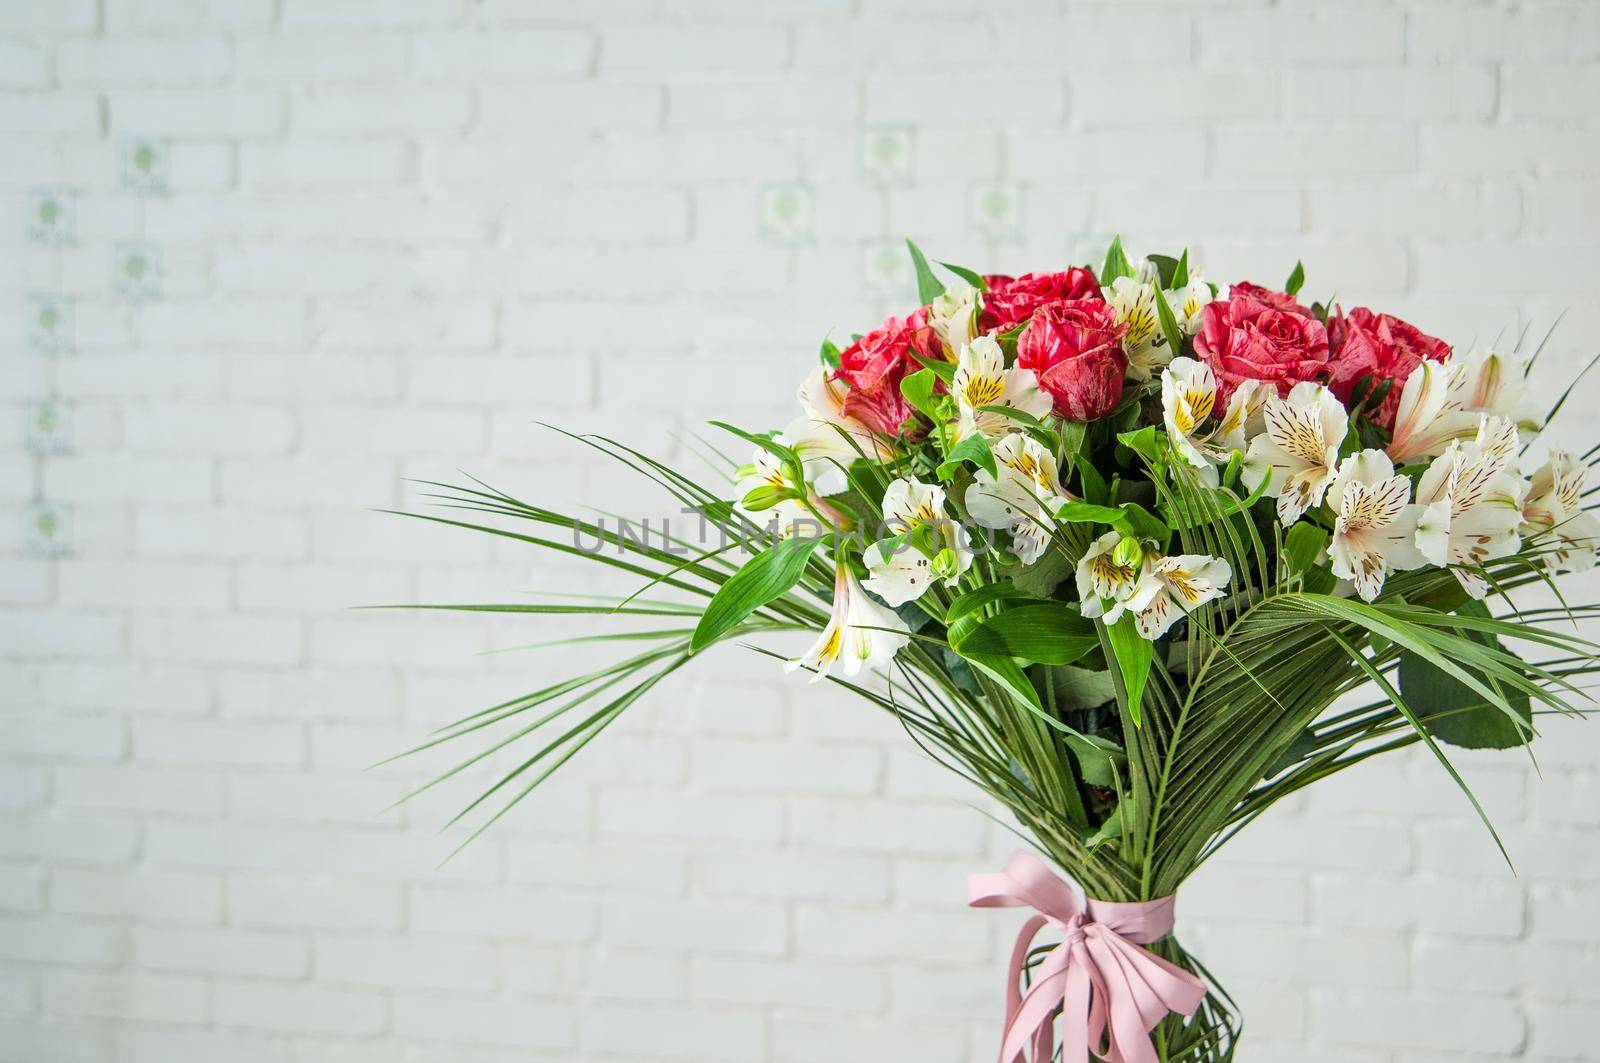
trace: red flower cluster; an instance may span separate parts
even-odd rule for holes
[[[1372,388],[1388,381],[1393,383],[1380,405],[1368,412],[1373,422],[1392,430],[1403,382],[1424,359],[1442,363],[1452,351],[1449,343],[1425,334],[1402,319],[1357,307],[1346,315],[1336,315],[1329,323],[1334,352],[1329,387],[1344,404],[1350,405],[1357,382],[1370,375]]]
[[[1269,291],[1245,284],[1231,286],[1229,299],[1208,304],[1202,311],[1200,328],[1194,342],[1196,354],[1210,367],[1218,383],[1218,403],[1223,403],[1239,383],[1252,379],[1275,383],[1280,396],[1286,396],[1296,383],[1323,378],[1329,369],[1329,341],[1326,327],[1287,293]]]
[[[1423,360],[1442,361],[1451,353],[1449,345],[1392,316],[1358,308],[1324,321],[1289,293],[1242,281],[1229,287],[1228,298],[1205,305],[1193,343],[1195,356],[1207,363],[1217,381],[1220,405],[1242,381],[1270,381],[1282,397],[1301,381],[1325,383],[1343,403],[1350,404],[1359,381],[1370,377],[1374,385],[1393,381],[1382,403],[1367,414],[1380,426],[1392,428],[1402,383]],[[1062,272],[986,276],[979,329],[987,334],[1023,325],[1016,344],[1016,367],[1033,371],[1040,387],[1052,396],[1055,414],[1081,422],[1107,417],[1121,402],[1129,362],[1121,344],[1126,330],[1104,299],[1093,271],[1075,266]],[[924,306],[903,318],[892,317],[842,352],[835,377],[849,384],[842,411],[879,433],[903,434],[916,413],[899,388],[918,360],[952,359],[957,352],[943,352]]]
[[[927,358],[938,346],[937,339],[926,320],[926,308],[920,308],[905,318],[890,318],[840,353],[840,366],[835,376],[849,383],[850,389],[842,404],[842,411],[876,431],[897,436],[915,411],[900,390],[901,380],[913,369],[912,354]]]
[[[1017,366],[1034,372],[1041,388],[1053,397],[1055,414],[1077,421],[1093,421],[1108,415],[1120,403],[1128,362],[1120,342],[1127,326],[1118,324],[1112,308],[1102,300],[1085,298],[1051,303],[1036,312],[1017,339]]]
[[[1062,273],[1028,273],[1015,278],[1004,275],[989,275],[984,278],[987,289],[982,295],[983,309],[978,326],[985,332],[1008,327],[1027,320],[1039,309],[1049,304],[1066,300],[1102,300],[1100,287],[1092,271],[1083,267],[1072,267]]]

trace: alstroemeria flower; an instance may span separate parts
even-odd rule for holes
[[[1048,546],[1054,525],[1054,517],[1060,506],[1072,498],[1060,482],[1053,454],[1029,435],[1014,433],[1004,437],[992,447],[998,475],[993,477],[986,469],[979,469],[963,497],[968,513],[983,527],[1011,532],[1013,539],[1013,551],[1024,564],[1037,560]]]
[[[1526,483],[1510,469],[1518,446],[1518,427],[1507,418],[1485,416],[1473,441],[1454,440],[1421,476],[1417,489],[1417,502],[1424,507],[1418,522],[1416,545],[1426,559],[1437,566],[1450,566],[1468,594],[1481,599],[1488,592],[1487,582],[1480,574],[1458,566],[1477,566],[1517,551]]]
[[[1510,419],[1519,429],[1534,430],[1541,426],[1541,416],[1526,394],[1527,362],[1519,356],[1478,347],[1460,359],[1460,373],[1452,380],[1451,398],[1465,410]]]
[[[825,530],[817,518],[800,498],[800,493],[808,490],[806,485],[791,483],[785,464],[778,456],[763,448],[756,448],[750,464],[736,481],[735,488],[740,500],[735,504],[735,509],[748,520],[780,537],[806,532],[818,534]],[[751,492],[761,490],[767,495],[753,508],[745,501]],[[788,439],[780,434],[773,439],[781,445],[789,445]]]
[[[841,562],[837,567],[831,615],[819,638],[803,656],[786,663],[786,672],[807,666],[815,672],[810,682],[817,682],[830,674],[836,664],[845,676],[856,676],[865,668],[883,670],[891,663],[896,653],[909,642],[909,628],[894,611],[872,600],[848,567]]]
[[[1335,528],[1328,551],[1333,575],[1351,581],[1360,597],[1370,603],[1379,595],[1388,572],[1421,567],[1427,562],[1414,543],[1420,507],[1411,503],[1412,484],[1407,477],[1395,474],[1392,462],[1381,450],[1367,449],[1343,459],[1328,493],[1328,502],[1336,514]]]
[[[1177,619],[1205,603],[1220,597],[1231,579],[1231,567],[1225,560],[1206,555],[1147,556],[1137,584],[1127,599],[1117,602],[1105,612],[1104,623],[1114,625],[1126,612],[1134,614],[1136,630],[1143,638],[1153,641],[1166,633]]]
[[[1524,364],[1518,357],[1479,348],[1463,357],[1453,357],[1441,364],[1425,360],[1411,372],[1402,388],[1387,453],[1401,464],[1440,454],[1452,441],[1469,439],[1477,433],[1482,415],[1506,418],[1524,430],[1538,427],[1539,418],[1525,397]]]
[[[1142,563],[1124,564],[1116,560],[1115,551],[1123,536],[1121,532],[1111,531],[1095,540],[1076,567],[1075,580],[1083,617],[1097,617],[1103,615],[1105,599],[1121,603],[1131,597],[1141,573]]]
[[[1215,300],[1214,292],[1196,268],[1190,267],[1188,281],[1184,287],[1166,291],[1164,295],[1180,329],[1185,335],[1193,336],[1199,332],[1204,307]]]
[[[1594,567],[1600,543],[1600,520],[1583,508],[1582,499],[1589,467],[1567,451],[1556,450],[1551,452],[1549,459],[1533,476],[1522,510],[1521,536],[1528,539],[1541,538],[1546,565],[1555,571],[1582,571]]]
[[[1229,398],[1227,409],[1218,420],[1216,405],[1217,386],[1210,367],[1195,359],[1180,357],[1174,359],[1161,373],[1163,420],[1169,439],[1187,463],[1208,474],[1207,482],[1215,482],[1215,465],[1226,464],[1234,451],[1245,452],[1251,439],[1264,430],[1263,410],[1268,399],[1276,396],[1275,387],[1263,381],[1246,381],[1237,386]]]
[[[978,335],[979,293],[967,283],[958,279],[928,305],[927,321],[942,345],[945,358],[954,361],[958,353]]]
[[[1160,297],[1156,285],[1127,277],[1119,277],[1101,291],[1114,314],[1117,323],[1127,329],[1122,338],[1122,347],[1128,361],[1127,375],[1131,380],[1147,381],[1176,353],[1167,348],[1157,319],[1156,300]]]
[[[1340,448],[1348,429],[1348,414],[1328,388],[1312,382],[1303,382],[1292,388],[1287,399],[1269,398],[1264,409],[1264,432],[1250,442],[1242,474],[1244,482],[1253,492],[1269,474],[1271,478],[1265,489],[1266,496],[1278,498],[1277,513],[1284,526],[1292,524],[1308,509],[1320,503],[1335,474]]]
[[[819,366],[801,385],[798,396],[805,412],[787,427],[784,434],[802,460],[806,477],[819,495],[828,496],[846,491],[849,485],[844,469],[863,455],[881,461],[892,460],[892,451],[884,438],[858,419],[843,412],[849,390],[845,382],[830,375]]]
[[[882,504],[885,530],[897,538],[873,543],[863,555],[871,576],[863,585],[890,605],[896,607],[918,598],[936,579],[952,586],[971,565],[974,557],[966,530],[945,513],[945,492],[939,485],[922,483],[912,478],[900,478],[888,484]]]
[[[1039,388],[1036,376],[1030,369],[1006,368],[1003,352],[998,342],[989,336],[982,336],[961,349],[959,364],[951,382],[950,390],[956,401],[959,414],[957,438],[964,438],[975,431],[993,439],[1020,428],[1019,423],[999,413],[982,408],[988,406],[1005,406],[1041,418],[1051,411],[1053,403],[1051,396]]]

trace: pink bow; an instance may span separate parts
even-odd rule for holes
[[[1108,1063],[1159,1063],[1149,1032],[1169,1013],[1192,1015],[1208,992],[1199,978],[1141,948],[1168,934],[1174,925],[1174,896],[1141,903],[1114,903],[1088,899],[1085,911],[1073,889],[1033,854],[1018,850],[1000,873],[972,875],[967,880],[971,907],[1032,907],[1035,911],[1019,933],[1010,962],[1006,1025],[999,1063],[1021,1063],[1031,1042],[1034,1063],[1050,1063],[1054,1050],[1054,1015],[1059,1008],[1063,1018],[1063,1063],[1088,1063],[1090,1053]],[[1033,937],[1047,924],[1061,931],[1064,939],[1043,960],[1025,997],[1018,988]]]

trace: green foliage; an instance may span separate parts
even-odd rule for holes
[[[993,617],[963,626],[959,635],[953,628],[951,633],[952,647],[964,656],[974,654],[1011,656],[1032,663],[1048,665],[1066,665],[1078,660],[1099,645],[1093,622],[1083,618],[1075,607],[1057,603],[1040,603],[1009,608]]]
[[[926,305],[945,293],[946,287],[935,275],[925,255],[911,239],[907,238],[906,244],[913,260],[917,281],[919,303]]]
[[[1284,291],[1291,296],[1297,295],[1303,286],[1305,278],[1303,263],[1297,260],[1294,268],[1284,284]]]
[[[1110,286],[1116,278],[1123,277],[1133,278],[1137,276],[1137,272],[1124,251],[1119,236],[1114,236],[1108,248],[1103,265],[1097,277],[1101,285]]]
[[[705,607],[691,639],[690,652],[698,652],[713,643],[757,610],[789,591],[799,582],[813,553],[823,540],[817,537],[796,537],[780,540],[764,551],[751,558],[717,590]]]
[[[997,475],[997,465],[987,439],[978,433],[974,432],[964,438],[952,448],[944,461],[938,466],[937,474],[940,479],[947,479],[955,469],[969,462],[988,472],[992,476]]]
[[[1529,693],[1515,689],[1504,693],[1510,712],[1486,703],[1483,697],[1419,653],[1405,651],[1400,654],[1398,670],[1399,689],[1433,735],[1441,741],[1465,748],[1510,748],[1526,744],[1532,739],[1532,711]],[[1506,652],[1495,635],[1474,631],[1467,636],[1494,650]],[[1489,618],[1489,613],[1481,602],[1470,601],[1456,611],[1461,615]],[[1487,686],[1491,681],[1479,669],[1467,668],[1468,673]]]

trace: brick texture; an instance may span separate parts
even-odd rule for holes
[[[450,757],[365,769],[443,723],[603,659],[593,648],[481,653],[567,635],[567,625],[347,610],[354,605],[632,589],[529,550],[371,511],[424,503],[414,481],[471,472],[535,501],[672,515],[624,472],[533,422],[603,430],[692,465],[682,439],[708,416],[779,426],[825,329],[860,330],[911,299],[905,233],[945,260],[1007,272],[1068,262],[1120,232],[1134,249],[1191,251],[1213,277],[1279,282],[1303,258],[1312,290],[1395,311],[1462,345],[1563,323],[1544,349],[1537,386],[1552,395],[1592,352],[1600,213],[1600,6],[1587,0],[1140,0],[760,0],[13,0],[0,4],[0,946],[0,1061],[739,1061],[778,1063],[990,1058],[1011,917],[963,911],[961,875],[1000,859],[1012,843],[869,706],[787,679],[768,661],[727,649],[664,684],[540,794],[452,860],[437,828],[492,776],[481,770],[388,811]],[[1424,756],[1374,763],[1285,804],[1206,868],[1181,903],[1183,931],[1249,1016],[1247,1061],[1592,1060],[1600,1030],[1600,741],[1592,727],[1552,721],[1538,758],[1461,756],[1520,872],[1514,877],[1459,795]],[[1586,450],[1595,424],[1580,400],[1555,435]]]

